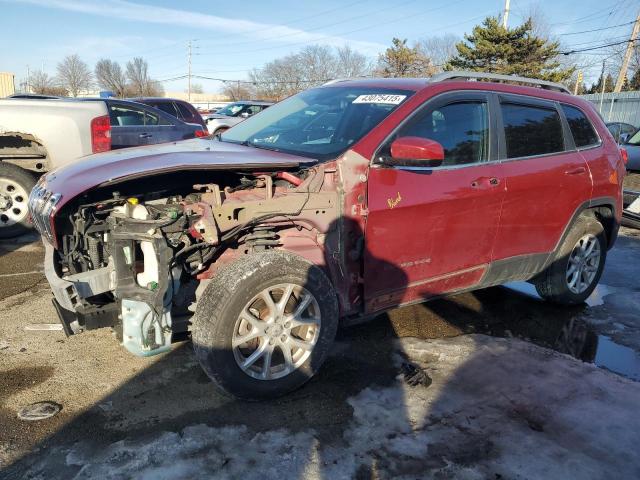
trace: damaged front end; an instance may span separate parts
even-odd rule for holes
[[[190,316],[199,282],[213,276],[218,268],[241,255],[272,248],[291,248],[315,261],[321,257],[327,231],[338,215],[337,191],[332,170],[318,165],[298,172],[222,173],[188,172],[134,180],[96,189],[68,203],[58,211],[38,199],[52,197],[44,182],[36,187],[30,201],[31,214],[43,237],[46,249],[45,272],[54,294],[54,304],[68,336],[96,328],[112,327],[122,345],[137,356],[153,355],[169,350],[173,335],[188,331]]]

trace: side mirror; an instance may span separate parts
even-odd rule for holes
[[[408,166],[416,165],[414,166],[436,167],[441,165],[444,160],[444,150],[441,144],[433,140],[420,137],[409,136],[398,138],[391,143],[391,156],[393,163]]]
[[[245,119],[249,117],[251,115],[247,112],[242,112],[240,115],[240,117],[245,118]]]

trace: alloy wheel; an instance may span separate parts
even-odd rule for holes
[[[580,238],[570,253],[569,260],[567,265],[566,276],[567,285],[570,291],[576,294],[580,294],[586,291],[591,285],[597,274],[600,265],[601,257],[601,251],[600,244],[596,236],[591,234],[587,234]]]
[[[232,347],[235,360],[244,373],[254,378],[262,380],[271,380],[284,377],[295,371],[309,358],[318,339],[321,325],[321,315],[318,303],[314,296],[302,286],[288,283],[267,287],[250,300],[243,309],[235,323],[232,340]]]

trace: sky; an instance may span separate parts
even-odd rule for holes
[[[124,63],[137,55],[147,59],[153,77],[162,81],[166,91],[181,91],[186,89],[187,80],[168,80],[187,74],[187,44],[192,43],[192,73],[202,76],[232,80],[246,80],[248,71],[311,44],[348,45],[374,59],[390,44],[393,37],[407,38],[410,42],[450,33],[461,37],[487,16],[501,14],[505,0],[336,0],[206,1],[192,2],[135,0],[0,0],[0,71],[14,72],[18,84],[26,76],[27,68],[54,74],[56,65],[64,56],[76,53],[92,67],[99,58],[108,58]],[[640,5],[639,0],[584,0],[578,1],[511,0],[510,26],[518,25],[532,10],[542,14],[550,31],[568,48],[586,48],[628,38]],[[603,54],[602,49],[584,53],[580,60],[587,82],[599,76]],[[208,93],[218,91],[221,82],[197,79]]]

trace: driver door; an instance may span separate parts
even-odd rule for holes
[[[479,283],[490,261],[506,187],[497,160],[496,127],[490,112],[488,95],[482,92],[464,93],[457,92],[428,101],[411,119],[399,128],[378,152],[369,174],[368,191],[368,216],[365,236],[367,245],[364,268],[366,311],[371,312],[399,305],[419,301],[445,293],[470,288]],[[443,146],[445,157],[441,167],[404,166],[394,165],[390,153],[390,144],[394,139],[406,136],[421,137],[436,141]]]

